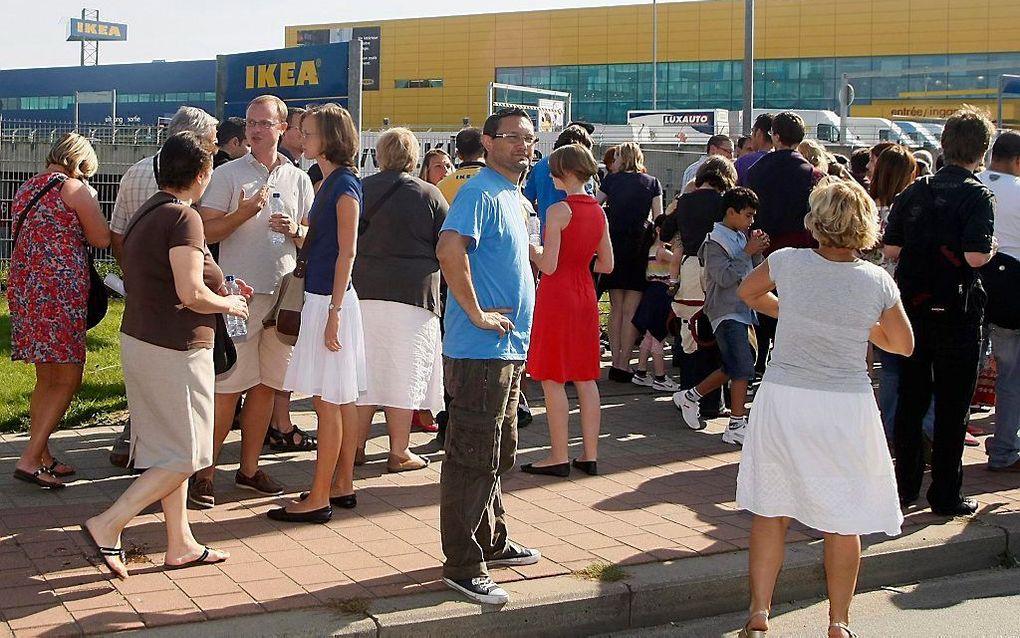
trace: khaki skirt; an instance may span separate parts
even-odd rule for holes
[[[121,356],[131,422],[131,456],[137,468],[146,469],[155,467],[190,474],[212,464],[215,374],[211,349],[204,348],[180,351],[153,345],[121,333]]]

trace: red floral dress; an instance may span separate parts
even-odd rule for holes
[[[33,363],[69,363],[84,364],[86,353],[86,313],[90,283],[87,258],[87,245],[83,229],[74,210],[66,205],[59,194],[63,184],[58,184],[43,196],[28,214],[11,257],[7,296],[9,302],[11,323],[11,359]],[[58,173],[44,173],[27,180],[16,193],[12,205],[11,237],[20,219],[25,215],[25,208],[35,196]]]

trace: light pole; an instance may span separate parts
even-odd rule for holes
[[[657,0],[652,0],[653,19],[652,56],[652,106],[653,110],[657,109],[657,88],[658,84],[657,79]]]
[[[743,117],[742,134],[750,134],[752,123],[754,68],[754,0],[745,0],[744,60],[743,79]]]

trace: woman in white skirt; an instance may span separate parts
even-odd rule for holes
[[[280,521],[323,523],[331,519],[333,505],[350,508],[356,505],[353,484],[354,457],[358,444],[357,413],[355,402],[366,389],[366,377],[361,312],[357,295],[351,284],[361,206],[361,184],[356,172],[359,136],[350,114],[335,103],[309,109],[300,121],[305,156],[315,159],[324,176],[309,214],[308,248],[306,253],[305,300],[301,315],[301,328],[284,381],[285,390],[312,396],[318,422],[316,463],[311,490],[286,507],[268,511],[269,518]]]
[[[860,535],[878,532],[898,536],[903,519],[899,506],[894,473],[867,368],[866,352],[869,341],[886,351],[909,356],[913,348],[913,336],[893,279],[881,268],[858,258],[856,252],[874,246],[878,236],[877,211],[868,194],[855,183],[832,179],[821,182],[811,194],[805,225],[821,246],[816,249],[784,249],[774,252],[740,284],[739,295],[754,310],[779,319],[774,349],[752,409],[737,481],[737,506],[753,513],[750,552],[751,614],[741,636],[764,636],[776,580],[783,562],[785,533],[792,518],[823,533],[829,602],[829,638],[853,637],[849,627],[849,608],[856,585],[860,556]]]
[[[194,472],[211,464],[213,443],[214,364],[212,351],[216,324],[215,315],[221,313],[248,319],[247,299],[239,295],[225,296],[224,277],[205,244],[203,221],[191,203],[201,198],[210,180],[213,165],[211,150],[197,135],[189,132],[170,136],[159,152],[158,191],[138,210],[124,234],[122,259],[127,295],[121,330],[121,353],[127,397],[132,420],[131,453],[136,468],[146,469],[105,512],[87,520],[82,527],[111,571],[123,579],[128,577],[120,535],[130,520],[155,501],[161,501],[167,533],[166,568],[173,569],[223,562],[229,554],[200,544],[192,534],[186,510],[187,480]],[[238,281],[248,298],[253,290]]]
[[[390,444],[387,467],[390,472],[414,471],[428,466],[428,460],[410,451],[409,440],[413,411],[418,410],[437,413],[443,409],[443,391],[439,288],[440,276],[435,247],[448,207],[438,188],[412,175],[419,158],[419,141],[409,129],[393,127],[381,135],[377,143],[377,162],[382,171],[365,179],[363,184],[365,209],[358,240],[358,256],[354,266],[354,281],[362,300],[369,391],[358,399],[361,436],[366,437],[377,407],[384,408]]]

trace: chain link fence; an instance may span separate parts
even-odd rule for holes
[[[120,179],[124,172],[139,159],[153,154],[161,143],[164,130],[164,126],[116,126],[106,123],[80,123],[76,126],[70,122],[24,121],[0,118],[0,267],[5,266],[11,255],[12,247],[12,201],[17,191],[25,181],[45,168],[45,161],[51,147],[63,134],[77,132],[90,139],[99,160],[99,171],[89,182],[97,191],[101,209],[106,219],[110,219]],[[93,250],[93,257],[100,261],[112,261],[112,254],[107,250]]]

